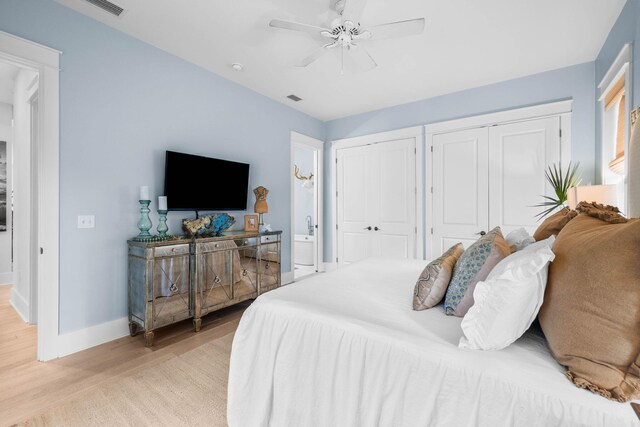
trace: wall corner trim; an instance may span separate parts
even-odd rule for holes
[[[75,353],[107,342],[129,335],[128,322],[127,316],[114,320],[75,331],[59,335],[58,342],[58,355],[61,357]]]

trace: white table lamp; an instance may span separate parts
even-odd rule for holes
[[[573,187],[568,190],[567,196],[570,209],[574,209],[580,201],[591,202],[596,202],[605,205],[618,206],[617,185],[596,185],[594,186],[585,186]]]

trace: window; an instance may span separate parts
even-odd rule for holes
[[[626,211],[626,201],[627,197],[626,179],[627,175],[625,158],[629,137],[629,109],[630,109],[628,92],[631,86],[629,67],[631,60],[631,46],[626,44],[599,85],[601,106],[600,111],[602,133],[601,137],[602,145],[602,170],[601,183],[618,185],[618,205],[622,211]]]

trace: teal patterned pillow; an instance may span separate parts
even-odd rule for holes
[[[505,240],[499,227],[496,227],[467,249],[457,262],[445,298],[445,311],[447,315],[454,315],[462,318],[473,304],[473,292],[477,283],[486,279],[493,267],[512,252],[510,246]]]

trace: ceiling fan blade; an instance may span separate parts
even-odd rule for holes
[[[357,24],[359,23],[365,6],[368,0],[344,0],[344,8],[342,12],[342,16],[343,20],[347,20]]]
[[[290,30],[304,32],[314,35],[318,35],[321,36],[325,33],[331,33],[330,29],[294,22],[281,20],[277,19],[270,20],[269,26],[272,27]]]
[[[309,55],[300,61],[294,66],[298,67],[306,67],[327,53],[329,44],[328,46],[323,46],[315,50]]]
[[[365,48],[360,45],[353,45],[348,49],[343,49],[342,56],[343,54],[343,68],[349,71],[356,72],[361,72],[368,71],[378,66],[377,64]]]
[[[371,27],[366,29],[371,33],[369,39],[375,40],[402,37],[421,34],[424,30],[425,25],[425,21],[424,17],[419,19],[416,19],[391,23],[383,24]]]

